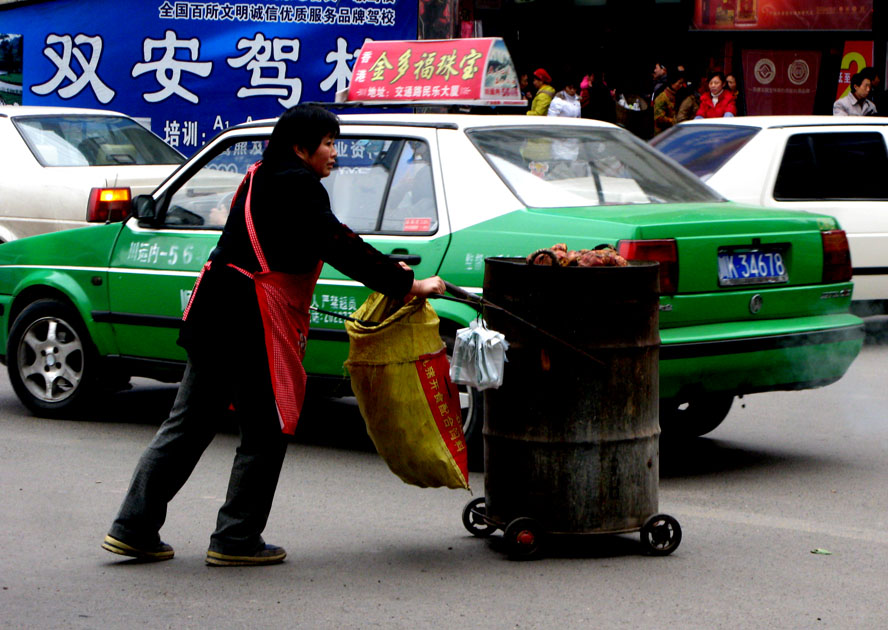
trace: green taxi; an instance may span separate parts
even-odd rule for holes
[[[742,206],[726,201],[684,169],[619,127],[593,121],[501,115],[343,114],[337,169],[324,182],[338,217],[381,251],[412,266],[419,277],[437,274],[469,291],[481,293],[486,256],[521,256],[562,241],[572,250],[613,243],[625,257],[660,262],[660,390],[662,430],[687,435],[705,434],[725,419],[735,396],[767,391],[818,387],[839,380],[862,348],[863,322],[848,312],[852,291],[849,245],[836,220],[825,215]],[[36,415],[58,416],[86,403],[99,387],[142,375],[172,382],[180,377],[185,355],[176,343],[180,319],[198,272],[217,241],[233,195],[248,165],[259,159],[275,121],[242,124],[223,131],[148,196],[138,197],[127,220],[38,236],[0,245],[0,346],[16,395]],[[348,315],[362,303],[369,290],[325,266],[315,293],[306,367],[316,384],[331,384],[331,391],[348,392],[345,369],[348,344],[342,320],[328,313]],[[467,304],[435,301],[445,341],[477,316]],[[478,391],[463,391],[465,430],[469,439],[478,435],[484,409]],[[569,309],[589,298],[577,294],[552,307]],[[219,344],[238,344],[237,338],[224,338]]]

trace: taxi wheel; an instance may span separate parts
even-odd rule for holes
[[[470,469],[476,471],[483,471],[483,444],[482,435],[484,416],[484,405],[482,391],[462,385],[458,385],[460,399],[461,413],[463,420],[463,430],[468,450],[469,464]],[[448,361],[452,359],[452,353],[455,341],[455,328],[451,330],[443,329],[440,335],[446,346]]]
[[[10,381],[21,402],[36,415],[47,417],[62,417],[74,410],[90,393],[95,382],[96,355],[84,325],[75,309],[66,303],[53,299],[40,299],[27,306],[16,318],[9,335],[7,362]]]
[[[712,431],[722,423],[727,416],[732,406],[734,397],[729,394],[708,394],[676,399],[661,399],[659,409],[659,421],[664,437],[671,438],[688,438],[702,436]]]

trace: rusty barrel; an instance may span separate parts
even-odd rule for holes
[[[533,517],[547,533],[612,533],[638,530],[658,509],[659,456],[658,392],[659,312],[659,280],[657,263],[631,263],[626,267],[559,267],[528,265],[521,258],[487,258],[482,294],[494,307],[485,308],[484,316],[490,328],[504,333],[509,344],[503,384],[498,390],[485,390],[486,417],[484,427],[486,512],[493,521],[506,524],[517,517]]]

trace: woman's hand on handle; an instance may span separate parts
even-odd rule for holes
[[[440,295],[445,293],[445,285],[443,280],[437,276],[431,277],[419,280],[414,280],[412,288],[407,298],[417,297],[426,298],[434,294]]]
[[[444,294],[446,290],[444,281],[438,275],[420,280],[414,279],[412,287],[410,291],[405,297],[405,302],[414,297],[426,298],[430,295],[435,294]],[[398,262],[403,269],[412,270],[404,261]]]

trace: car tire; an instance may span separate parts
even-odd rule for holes
[[[734,397],[729,394],[707,394],[676,399],[661,399],[659,407],[659,420],[663,436],[667,438],[689,438],[702,436],[714,430],[725,420],[732,406]]]
[[[30,304],[18,315],[11,329],[7,349],[7,364],[11,384],[18,397],[27,408],[38,416],[56,418],[71,414],[91,395],[96,383],[97,356],[85,327],[77,311],[67,303],[54,299],[40,299]]]
[[[483,442],[482,435],[484,420],[484,406],[483,393],[477,389],[458,384],[461,404],[461,412],[463,419],[463,430],[468,451],[469,469],[475,471],[483,471],[484,462],[483,453]],[[451,359],[455,340],[456,328],[454,324],[450,327],[442,327],[441,335],[447,349],[448,363]]]

